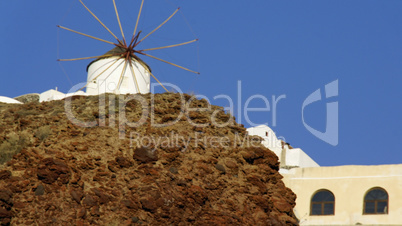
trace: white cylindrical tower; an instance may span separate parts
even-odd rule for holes
[[[108,52],[102,57],[90,63],[87,68],[88,75],[87,80],[88,84],[86,90],[87,94],[94,95],[98,95],[104,93],[127,94],[146,93],[150,92],[150,67],[137,57],[133,57],[126,63],[126,59],[122,58],[119,53],[123,54],[125,50],[119,47],[116,47]],[[131,61],[131,68],[129,64]]]

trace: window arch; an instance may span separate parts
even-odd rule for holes
[[[364,197],[364,204],[363,213],[366,214],[388,214],[388,194],[385,189],[378,187],[376,187],[369,190]]]
[[[311,200],[310,216],[311,215],[334,215],[335,198],[332,192],[328,190],[324,189],[317,191],[313,196]]]

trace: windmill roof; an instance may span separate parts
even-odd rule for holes
[[[117,46],[115,47],[104,54],[100,57],[96,59],[90,63],[89,63],[87,67],[87,72],[89,68],[93,63],[94,63],[102,59],[104,59],[119,56],[117,55],[124,53],[126,50],[124,48]],[[141,59],[137,56],[134,56],[135,60],[139,62],[142,66],[147,67],[151,72],[151,68]],[[115,56],[110,56],[110,55],[114,55]]]

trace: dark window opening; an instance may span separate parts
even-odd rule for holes
[[[364,206],[363,213],[366,214],[388,214],[388,195],[386,191],[384,189],[380,188],[373,188],[365,195],[364,200]]]
[[[319,191],[312,197],[311,202],[311,208],[310,215],[334,215],[335,203],[335,198],[331,191],[326,190],[322,190],[320,191]]]

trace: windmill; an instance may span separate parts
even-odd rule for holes
[[[79,0],[84,7],[114,38],[117,42],[113,42],[102,39],[58,25],[59,28],[84,36],[106,43],[113,45],[114,47],[103,55],[70,59],[60,59],[57,61],[71,61],[91,59],[96,59],[87,66],[88,77],[86,85],[80,89],[86,88],[87,94],[94,95],[105,93],[125,94],[146,93],[150,93],[150,79],[151,75],[168,93],[168,91],[152,73],[150,68],[139,56],[146,56],[182,69],[194,73],[199,74],[199,72],[194,71],[151,55],[145,52],[156,50],[170,48],[189,44],[198,41],[197,39],[177,44],[153,48],[143,49],[137,49],[138,45],[159,29],[166,23],[178,12],[180,8],[178,8],[164,21],[157,27],[145,36],[140,38],[142,32],[137,30],[143,7],[145,0],[141,0],[141,5],[138,14],[133,34],[131,38],[126,40],[115,0],[112,1],[122,37],[120,40],[81,0]]]

